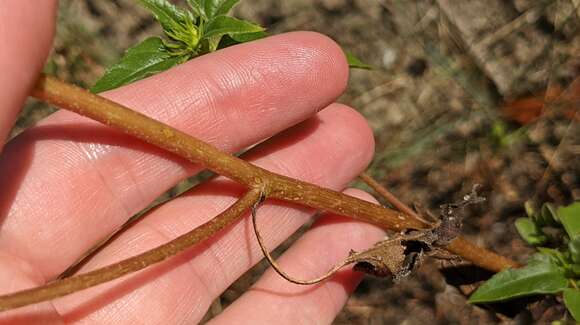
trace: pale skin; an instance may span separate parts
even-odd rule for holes
[[[229,152],[233,152],[290,128],[252,150],[244,158],[269,170],[334,189],[342,189],[367,166],[372,156],[374,142],[366,121],[353,109],[334,102],[346,87],[348,68],[341,51],[335,43],[320,34],[301,32],[281,35],[231,48],[194,60],[167,72],[108,93],[104,96],[153,117]],[[0,157],[1,190],[0,196],[0,289],[2,294],[37,286],[53,279],[92,246],[172,185],[200,168],[83,117],[61,110],[5,146]],[[145,323],[190,324],[200,320],[216,297],[262,257],[247,217],[201,245],[160,264],[112,282],[56,300],[0,314],[1,323]],[[0,137],[5,138],[43,65],[52,42],[56,2],[4,0],[0,4],[0,39],[4,45],[0,51],[0,83],[4,92],[0,98]],[[212,321],[216,323],[331,323],[362,276],[347,269],[322,284],[307,287],[290,284],[269,269],[248,292]],[[232,204],[243,192],[240,186],[223,178],[217,178],[156,210],[122,235],[79,271],[84,272],[109,264],[157,246],[202,224]],[[348,255],[349,249],[362,250],[384,237],[383,231],[373,226],[335,215],[325,215],[278,260],[282,268],[295,277],[305,279],[317,277]],[[258,211],[260,230],[268,247],[273,249],[313,215],[313,210],[267,201]],[[367,194],[349,189],[348,194],[371,200]]]

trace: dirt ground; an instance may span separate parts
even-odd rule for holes
[[[512,222],[524,214],[523,204],[526,200],[567,204],[580,199],[580,136],[577,111],[580,103],[580,68],[580,0],[543,1],[519,0],[469,1],[436,0],[428,1],[346,0],[245,0],[235,10],[236,16],[258,22],[274,33],[296,30],[314,30],[328,35],[375,68],[370,71],[352,71],[349,88],[340,101],[357,108],[367,117],[377,139],[376,157],[369,172],[405,202],[417,204],[436,213],[440,204],[455,201],[477,184],[482,184],[488,202],[468,209],[465,218],[464,235],[476,243],[494,250],[519,262],[524,262],[531,251],[517,235]],[[382,279],[366,278],[336,320],[335,324],[433,324],[512,324],[545,323],[568,318],[559,298],[527,299],[499,305],[478,307],[466,304],[466,297],[480,280],[490,276],[486,272],[462,263],[427,261],[412,277],[397,284]],[[46,70],[68,81],[89,87],[103,72],[105,67],[117,60],[126,48],[159,31],[151,17],[131,0],[61,0],[58,35]],[[266,266],[262,262],[229,288],[214,304],[205,319],[211,318],[235,299],[259,276]],[[42,104],[31,101],[25,108],[13,135],[54,110]],[[513,104],[514,100],[528,98],[525,105]]]

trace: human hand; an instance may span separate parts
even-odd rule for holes
[[[164,122],[229,152],[233,152],[290,128],[251,150],[244,158],[266,169],[334,189],[344,188],[371,160],[373,149],[372,134],[363,118],[354,110],[333,102],[346,86],[348,68],[339,47],[323,35],[302,32],[285,34],[230,48],[199,58],[161,74],[103,95]],[[3,294],[40,285],[53,279],[94,245],[172,185],[200,168],[95,122],[61,110],[7,144],[0,158],[2,189],[0,200],[0,287]],[[164,262],[118,280],[53,301],[0,314],[0,323],[84,322],[89,323],[193,323],[201,319],[213,301],[234,281],[262,258],[248,219],[244,219],[206,242]],[[219,323],[331,323],[360,279],[360,275],[348,270],[319,285],[308,287],[293,285],[268,270],[255,285],[213,320]],[[3,20],[0,37],[5,44],[17,42],[17,47],[4,47],[0,52],[0,61],[5,69],[0,79],[5,95],[0,98],[0,136],[5,137],[41,69],[50,45],[55,7],[54,1],[29,2],[6,0],[0,3],[0,16]],[[239,185],[219,177],[158,208],[119,237],[84,266],[81,273],[130,257],[166,242],[206,222],[233,203],[244,190]],[[279,259],[281,267],[296,278],[307,279],[318,276],[347,255],[349,250],[367,247],[382,237],[382,231],[372,226],[334,215],[325,215]],[[268,200],[259,210],[260,229],[267,246],[273,249],[313,215],[311,210]],[[364,193],[351,190],[351,194],[368,199]]]

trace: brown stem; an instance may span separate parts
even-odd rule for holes
[[[412,209],[407,205],[401,201],[394,195],[369,175],[363,171],[359,176],[362,180],[376,192],[380,195],[395,208],[400,211],[414,218],[419,220],[427,225],[428,222],[422,218]]]
[[[483,248],[472,243],[462,236],[458,236],[445,247],[445,249],[452,253],[461,257],[466,260],[471,262],[476,265],[491,271],[498,272],[507,268],[516,268],[521,266],[514,261]]]
[[[53,299],[113,280],[125,275],[141,270],[153,264],[158,263],[187,249],[207,239],[236,220],[249,208],[261,199],[261,189],[252,189],[226,210],[216,217],[195,229],[161,246],[111,265],[82,274],[49,283],[45,285],[11,294],[0,296],[0,311],[8,310]]]
[[[207,238],[218,230],[216,223],[224,227],[226,223],[219,220],[237,216],[251,204],[258,191],[265,196],[292,202],[373,223],[386,229],[394,230],[427,228],[429,225],[396,211],[334,191],[267,171],[238,158],[220,151],[212,146],[151,118],[80,88],[42,74],[31,95],[39,99],[121,130],[144,141],[169,151],[240,183],[253,190],[246,197],[212,221],[192,231],[192,237],[187,239],[180,237],[175,240],[191,246],[200,240],[190,238]],[[35,289],[31,289],[7,295],[0,296],[0,310],[5,310],[58,297],[84,289],[141,269],[152,263],[158,262],[186,248],[186,246],[176,246],[174,241],[152,251],[88,273],[56,281]],[[450,247],[459,255],[486,269],[498,271],[516,264],[482,248],[475,246],[464,240],[455,240]]]
[[[222,152],[210,145],[162,123],[114,102],[49,76],[41,75],[32,95],[42,100],[121,130],[144,141],[164,149],[195,163],[199,163],[216,173],[227,177],[250,188],[261,187],[267,197],[299,203],[310,207],[356,218],[395,230],[423,228],[427,225],[406,217],[400,213],[360,199],[304,182],[270,172],[229,154]]]

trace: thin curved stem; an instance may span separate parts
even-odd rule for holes
[[[300,280],[293,277],[284,272],[275,260],[271,255],[265,245],[262,237],[258,230],[257,221],[257,210],[259,202],[252,207],[251,211],[253,227],[259,246],[263,254],[270,264],[275,271],[277,273],[286,280],[292,283],[300,285],[310,285],[318,283],[330,277],[335,274],[338,270],[347,265],[353,262],[347,259],[343,262],[339,263],[332,268],[323,275],[314,279],[310,280]]]

